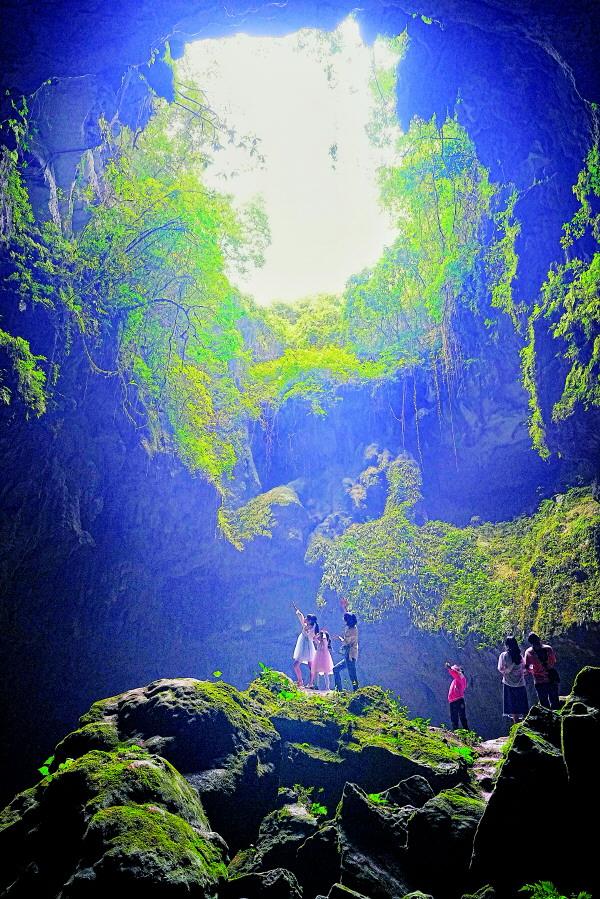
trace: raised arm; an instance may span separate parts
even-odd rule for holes
[[[295,607],[295,613],[297,617],[301,627],[304,627],[304,618],[305,616],[303,614],[299,609]]]

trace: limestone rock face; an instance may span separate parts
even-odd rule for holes
[[[595,830],[591,831],[583,809],[598,807],[599,783],[596,749],[600,735],[600,668],[586,667],[576,677],[573,690],[560,714],[540,707],[534,707],[516,733],[475,837],[471,868],[475,879],[482,883],[490,882],[502,895],[523,883],[544,879],[560,881],[565,891],[587,890],[594,894],[599,886]],[[500,848],[514,829],[518,836],[511,843],[511,864],[507,866]]]
[[[167,678],[95,703],[80,721],[81,728],[61,740],[38,785],[18,795],[0,815],[0,894],[21,899],[104,899],[114,890],[137,898],[198,895],[198,899],[408,899],[486,899],[516,897],[522,884],[552,879],[567,893],[597,889],[595,834],[581,809],[597,800],[598,784],[595,755],[599,735],[600,668],[583,668],[561,714],[537,706],[515,731],[487,807],[475,774],[465,761],[466,747],[454,734],[416,722],[380,688],[366,687],[353,694],[323,696],[295,689],[286,676],[268,669],[243,693],[224,683]],[[560,821],[560,851],[549,852],[549,832]],[[513,833],[510,866],[499,847]],[[394,783],[397,771],[420,771]],[[361,777],[361,784],[344,779],[351,771]],[[309,742],[313,736],[331,747]]]
[[[296,853],[300,846],[318,831],[318,822],[303,803],[286,804],[282,808],[269,813],[261,823],[256,841],[253,847],[236,855],[229,866],[229,877],[260,871],[264,872],[277,868],[296,868]]]
[[[165,895],[186,896],[192,891],[205,898],[214,894],[219,880],[225,877],[224,853],[226,848],[222,839],[211,830],[197,794],[168,762],[133,746],[108,752],[93,750],[67,763],[64,768],[18,796],[0,815],[0,853],[3,859],[0,891],[10,886],[10,896],[63,897],[102,897],[112,890],[126,890],[129,896]]]
[[[58,745],[61,753],[74,750],[80,742],[115,739],[115,733],[123,740],[134,740],[150,751],[167,759],[183,773],[199,793],[215,830],[222,834],[232,848],[247,844],[262,818],[274,806],[278,785],[277,771],[280,755],[280,738],[267,716],[258,709],[250,709],[239,691],[225,683],[209,683],[182,678],[160,680],[97,705],[82,719],[84,726]],[[244,806],[244,815],[239,814],[240,805]],[[87,724],[90,717],[97,720]]]
[[[429,799],[418,810],[409,804],[395,805],[387,797],[395,794],[401,803],[416,785],[406,782],[382,794],[368,796],[351,783],[346,785],[338,813],[340,836],[342,882],[373,896],[392,899],[418,887],[432,892],[436,895],[454,896],[459,894],[467,876],[474,835],[484,808],[481,798],[472,790],[460,788],[445,791]],[[436,865],[431,864],[431,846],[435,846]]]
[[[228,881],[222,893],[222,899],[302,899],[302,894],[295,876],[288,870],[280,868],[262,873],[255,873],[243,874]]]

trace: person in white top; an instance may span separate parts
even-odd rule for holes
[[[506,637],[505,642],[506,650],[500,654],[498,661],[498,671],[502,674],[503,692],[503,715],[511,718],[515,724],[524,718],[529,710],[529,703],[524,679],[526,671],[526,665],[515,636],[511,635]]]
[[[303,663],[308,665],[310,674],[308,687],[313,688],[315,672],[313,667],[313,663],[316,653],[314,642],[316,635],[319,631],[316,615],[309,615],[305,616],[293,602],[292,604],[301,627],[301,631],[297,639],[293,654],[293,666],[299,688],[304,686],[301,668]]]

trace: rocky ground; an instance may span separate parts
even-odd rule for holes
[[[582,809],[597,807],[600,783],[595,757],[600,736],[600,668],[583,668],[560,714],[536,707],[510,737],[478,744],[408,716],[396,698],[377,687],[366,687],[353,694],[298,691],[287,677],[267,669],[242,693],[226,683],[182,679],[162,680],[96,703],[80,720],[80,727],[59,743],[38,784],[18,795],[0,815],[1,896],[58,899],[107,896],[111,890],[127,890],[128,897],[199,897],[225,899],[403,899],[411,897],[508,899],[525,883],[551,879],[564,891],[597,888],[593,830],[583,823]]]

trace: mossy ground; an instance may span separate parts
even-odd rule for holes
[[[303,724],[308,725],[307,734],[314,735],[314,725],[337,732],[338,749],[356,753],[368,746],[378,747],[413,760],[434,766],[442,763],[455,762],[461,758],[467,760],[469,746],[456,735],[425,726],[420,718],[411,720],[400,700],[378,686],[363,687],[353,694],[332,692],[328,694],[304,692],[293,687],[281,673],[268,671],[250,685],[247,692],[253,701],[264,708],[277,725],[280,719],[298,723],[301,734]],[[303,746],[304,741],[297,740],[296,745],[311,755],[328,752],[313,745]],[[281,679],[280,688],[276,689],[277,677]],[[312,744],[311,737],[307,735],[306,742]]]

